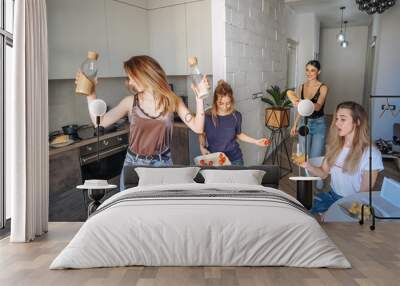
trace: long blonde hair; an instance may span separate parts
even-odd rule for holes
[[[217,126],[218,117],[218,108],[217,104],[219,99],[222,97],[228,97],[231,101],[231,108],[229,112],[232,113],[235,111],[234,105],[235,103],[232,87],[225,81],[223,80],[219,80],[217,84],[217,86],[214,91],[213,102],[211,110],[212,120],[215,127]]]
[[[175,112],[178,102],[178,98],[175,94],[171,89],[167,81],[165,72],[160,65],[156,60],[150,57],[145,55],[140,56],[133,56],[128,60],[124,62],[124,68],[127,74],[144,86],[145,89],[150,88],[154,91],[155,100],[157,104],[157,109],[163,109],[162,113],[163,115],[168,112]]]
[[[352,145],[344,162],[343,168],[344,172],[352,174],[358,169],[360,161],[364,152],[370,145],[369,139],[368,120],[367,114],[361,105],[350,101],[348,102],[343,102],[337,106],[330,128],[326,150],[325,158],[329,167],[333,166],[345,143],[345,139],[343,136],[339,136],[335,124],[337,113],[340,109],[350,109],[353,122],[356,125]]]

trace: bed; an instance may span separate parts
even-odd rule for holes
[[[342,253],[330,239],[317,222],[297,200],[279,190],[266,185],[275,185],[279,179],[279,170],[268,166],[249,167],[250,168],[269,169],[262,179],[263,185],[255,185],[232,183],[200,183],[164,184],[148,186],[134,186],[137,182],[137,175],[134,168],[125,171],[125,182],[132,187],[107,199],[84,224],[72,240],[50,265],[50,269],[109,267],[136,265],[153,266],[277,266],[351,268],[350,264]],[[195,178],[201,181],[200,174]]]

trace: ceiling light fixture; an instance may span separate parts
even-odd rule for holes
[[[343,17],[344,9],[347,7],[342,6],[341,8],[340,6],[341,14],[341,24],[340,31],[337,36],[337,40],[338,42],[342,42],[344,39],[343,26]]]
[[[382,13],[386,10],[395,5],[396,1],[397,0],[355,0],[355,1],[358,6],[359,10],[364,11],[368,14],[371,15],[377,13],[381,14]]]
[[[342,42],[341,41],[340,46],[343,48],[347,48],[349,44],[347,40],[346,39],[346,26],[348,22],[349,21],[344,21],[344,38]]]

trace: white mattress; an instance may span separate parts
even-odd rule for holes
[[[298,203],[295,199],[278,190],[261,186],[230,184],[184,184],[146,187],[136,187],[115,195],[103,203],[99,208],[103,210],[89,218],[72,240],[51,264],[50,269],[104,267],[136,265],[155,266],[281,266],[349,268],[350,264],[313,217],[293,206],[277,201],[254,198],[214,197],[153,198],[115,202],[122,198],[138,192],[172,190],[201,190],[213,188],[223,191],[260,190],[284,197]]]

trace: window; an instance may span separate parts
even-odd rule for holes
[[[4,228],[6,219],[10,217],[10,194],[5,193],[4,180],[5,176],[4,174],[5,170],[4,157],[5,152],[4,147],[4,132],[5,124],[4,120],[5,108],[5,99],[11,92],[11,72],[13,64],[12,59],[13,35],[14,29],[13,25],[14,19],[14,6],[15,0],[0,0],[0,228]]]

